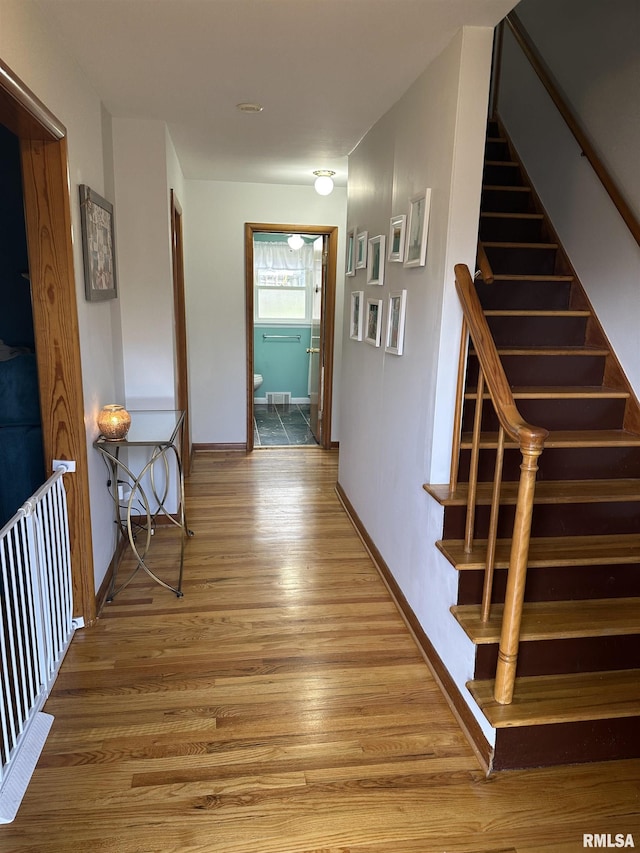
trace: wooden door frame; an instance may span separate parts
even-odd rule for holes
[[[182,469],[185,477],[189,476],[191,464],[191,437],[189,409],[188,362],[186,322],[186,308],[184,274],[184,256],[182,218],[182,208],[176,196],[173,187],[170,192],[173,284],[176,367],[176,398],[177,408],[186,412],[182,432],[181,449]]]
[[[74,615],[83,617],[87,625],[96,619],[96,604],[90,512],[88,461],[72,236],[66,129],[13,72],[0,59],[0,122],[20,139],[23,190],[41,411],[44,453],[46,470],[51,471],[53,459],[75,460],[76,472],[64,477],[68,505],[74,608]]]
[[[331,431],[334,353],[336,281],[338,238],[338,226],[323,226],[257,223],[245,223],[245,280],[247,392],[247,451],[252,451],[254,447],[253,425],[254,405],[253,399],[254,349],[253,341],[254,313],[253,239],[256,232],[266,232],[288,234],[294,233],[327,237],[327,262],[326,291],[323,295],[323,302],[321,328],[324,363],[324,388],[321,424],[322,448],[326,450],[331,449]]]

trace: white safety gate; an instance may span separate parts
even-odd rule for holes
[[[66,494],[62,480],[65,473],[76,468],[72,462],[54,463],[55,472],[0,531],[0,823],[11,822],[15,816],[54,718],[41,712],[75,629],[82,625],[82,620],[73,620],[72,586]]]

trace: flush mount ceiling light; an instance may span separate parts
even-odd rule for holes
[[[249,102],[241,102],[236,105],[236,108],[240,111],[246,113],[258,113],[263,111],[263,106],[257,103]]]
[[[289,236],[287,241],[290,248],[295,251],[299,250],[303,245],[304,241],[301,235],[297,234],[293,234]]]
[[[334,185],[332,178],[335,175],[335,171],[327,170],[317,170],[312,173],[317,177],[314,183],[314,187],[317,193],[321,195],[328,195],[332,192]]]

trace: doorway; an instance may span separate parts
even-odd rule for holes
[[[74,614],[83,616],[87,625],[93,622],[96,614],[91,530],[87,520],[90,516],[87,453],[77,308],[73,261],[71,218],[68,179],[66,129],[46,107],[6,65],[0,61],[0,122],[20,139],[25,221],[26,227],[39,393],[42,419],[42,436],[46,469],[51,470],[52,459],[76,461],[76,473],[65,478],[69,519],[73,588]]]
[[[310,436],[303,441],[269,440],[269,446],[296,443],[312,444],[328,450],[331,446],[332,383],[337,251],[337,227],[246,223],[245,230],[247,378],[247,451],[263,444],[256,432],[256,418],[270,416],[273,430]],[[268,387],[270,380],[261,373],[262,366],[286,358],[286,353],[301,350],[308,356],[303,365],[306,399],[288,388]],[[257,267],[257,259],[261,256],[274,258],[270,265]],[[289,257],[294,251],[313,260],[299,261]],[[286,241],[295,235],[301,245],[297,250]],[[266,388],[256,387],[255,376],[264,376]],[[256,407],[254,397],[259,391],[266,404]],[[267,245],[265,252],[255,247]]]

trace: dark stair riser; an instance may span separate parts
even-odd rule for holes
[[[494,275],[510,274],[545,275],[553,275],[557,273],[556,264],[557,248],[540,248],[524,246],[505,247],[485,246],[485,251]]]
[[[545,237],[542,220],[525,218],[482,216],[480,223],[480,241],[515,242],[545,242]]]
[[[554,601],[636,597],[640,596],[640,563],[628,565],[583,566],[569,566],[528,569],[525,595],[527,601]],[[459,572],[458,598],[457,604],[481,604],[485,571],[477,570],[464,570]],[[507,569],[496,569],[494,578],[492,600],[499,603],[504,602]]]
[[[535,504],[532,522],[532,537],[582,536],[587,529],[591,535],[615,535],[640,534],[640,502],[634,501],[621,502],[558,504]],[[446,507],[445,514],[443,539],[463,539],[465,534],[466,507]],[[511,538],[515,513],[515,505],[509,504],[500,506],[498,517],[498,538],[503,539]],[[474,530],[474,536],[478,539],[486,539],[488,534],[491,507],[484,505],[476,507]]]
[[[517,677],[618,670],[640,668],[640,635],[620,635],[616,636],[573,638],[520,642],[517,669]],[[493,678],[495,674],[498,654],[498,644],[485,644],[476,647],[475,679],[486,679]]]
[[[512,386],[600,386],[603,382],[606,358],[604,355],[528,355],[523,353],[516,355],[502,355],[501,360],[507,379]],[[476,356],[471,354],[468,365],[467,380],[467,387],[475,387],[477,383],[478,365]]]
[[[572,285],[571,281],[519,281],[515,280],[495,281],[490,285],[478,279],[476,287],[482,305],[485,310],[561,310],[569,308]]]
[[[516,399],[517,407],[523,418],[529,423],[536,425],[543,425],[549,430],[604,429],[622,429],[626,400],[619,398],[596,398],[576,399],[567,398],[563,399]],[[498,420],[492,402],[485,400],[483,405],[482,432],[496,432],[498,428]],[[475,401],[467,400],[463,410],[463,432],[472,432],[475,410]]]
[[[496,139],[488,139],[485,150],[485,159],[493,161],[505,160],[509,160],[511,156],[507,142],[496,134]]]
[[[487,320],[496,344],[499,348],[512,346],[525,347],[579,347],[584,345],[588,317],[580,316],[555,316],[551,317],[523,316],[515,315],[511,316],[488,316]]]
[[[537,480],[632,478],[640,478],[640,447],[587,447],[585,448],[546,448],[538,459]],[[519,448],[505,449],[504,460],[503,479],[510,481],[519,480],[522,457]],[[495,469],[495,449],[481,449],[479,453],[479,462],[478,469],[480,481],[492,481]],[[459,478],[461,482],[468,482],[470,450],[462,450],[460,456]]]
[[[539,726],[503,728],[497,730],[493,770],[502,770],[631,758],[640,758],[640,716],[619,719],[553,724]]]
[[[520,168],[509,161],[498,162],[494,161],[490,161],[485,163],[483,175],[483,185],[500,186],[522,186],[523,182]]]
[[[482,192],[481,210],[486,212],[531,213],[535,213],[531,192],[523,190],[512,190],[493,187],[485,185]]]

